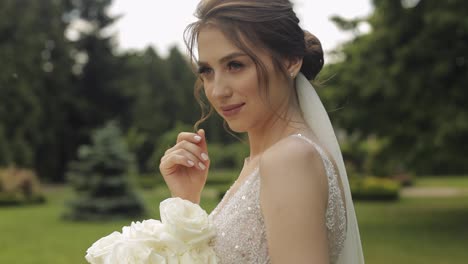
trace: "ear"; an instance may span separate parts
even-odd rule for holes
[[[303,58],[301,57],[292,57],[285,60],[285,69],[286,69],[289,76],[289,77],[293,78],[297,76],[302,66],[303,62]]]

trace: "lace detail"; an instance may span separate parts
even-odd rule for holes
[[[230,190],[225,195],[229,200],[223,199],[210,215],[216,229],[216,236],[214,240],[214,249],[222,264],[239,263],[269,263],[266,235],[263,218],[260,206],[259,187],[260,189],[260,179],[257,167],[252,174],[248,176],[235,193],[231,197]]]
[[[239,187],[236,192],[231,195],[230,189],[218,205],[209,216],[216,229],[216,236],[213,242],[214,249],[219,259],[219,263],[223,264],[240,263],[270,263],[264,221],[260,205],[260,176],[258,166],[244,181]],[[342,197],[337,178],[338,176],[332,163],[323,150],[314,142],[300,134],[294,135],[295,136],[303,139],[314,146],[322,158],[328,180],[329,191],[328,204],[326,214],[326,224],[329,243],[329,251],[331,263],[335,263],[343,247],[346,233],[346,214]]]

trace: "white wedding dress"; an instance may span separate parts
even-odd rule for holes
[[[258,166],[251,174],[247,176],[235,193],[228,191],[222,200],[209,216],[215,227],[216,235],[213,241],[214,250],[219,258],[219,263],[224,264],[232,264],[236,263],[251,264],[257,264],[270,263],[264,221],[259,201],[260,183],[261,185]],[[329,254],[331,263],[336,263],[343,248],[346,235],[346,214],[344,201],[339,186],[337,171],[333,164],[319,145],[304,136],[298,134],[293,136],[303,139],[304,144],[310,144],[315,147],[322,158],[328,181],[328,187],[329,194],[326,215],[326,226],[328,234],[329,246]]]

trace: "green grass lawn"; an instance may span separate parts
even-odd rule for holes
[[[468,258],[468,197],[450,198],[424,199],[420,198],[404,199],[396,203],[374,202],[359,202],[356,206],[366,260],[370,264],[402,263],[423,264],[449,264],[465,263]],[[122,226],[130,224],[131,220],[112,222],[79,223],[63,221],[60,216],[64,211],[64,201],[70,198],[72,194],[69,188],[58,188],[47,192],[48,203],[43,205],[16,207],[0,207],[0,263],[17,264],[39,263],[56,264],[64,264],[85,263],[84,257],[86,249],[97,239],[114,231],[120,231]],[[159,219],[158,210],[159,201],[168,196],[167,190],[162,187],[152,191],[143,191],[142,195],[151,213],[147,218],[155,218]],[[203,207],[210,212],[216,204],[214,197],[218,194],[212,190],[207,190],[206,194],[202,199]]]
[[[459,264],[466,263],[468,258],[468,196],[453,198],[419,198],[405,199],[394,203],[376,202],[358,203],[356,207],[365,256],[367,263],[389,264],[393,263],[430,264]]]

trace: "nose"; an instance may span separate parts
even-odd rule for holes
[[[229,97],[232,95],[232,90],[229,83],[228,79],[221,73],[217,74],[215,74],[211,93],[213,98],[221,99]]]

